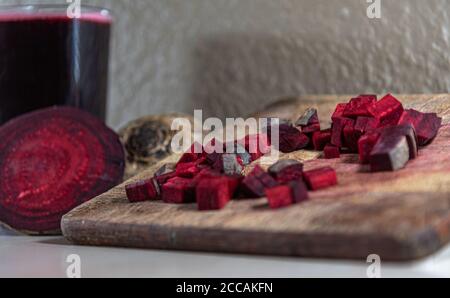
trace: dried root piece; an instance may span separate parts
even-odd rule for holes
[[[168,114],[170,115],[152,116],[148,116],[140,118],[129,123],[119,131],[120,139],[125,148],[126,158],[126,166],[125,179],[132,177],[172,154],[171,145],[172,138],[178,132],[171,130],[172,122],[177,118],[187,118],[194,124],[194,120],[191,116],[182,114]]]

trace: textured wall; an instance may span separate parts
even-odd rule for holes
[[[450,0],[382,0],[382,19],[370,21],[366,15],[367,0],[108,0],[81,1],[114,9],[117,18],[113,46],[108,122],[115,127],[140,115],[174,111],[192,112],[193,108],[203,108],[207,115],[230,116],[246,114],[279,96],[310,93],[348,93],[393,91],[405,93],[448,92],[450,87]],[[0,0],[0,3],[39,2],[35,1]]]

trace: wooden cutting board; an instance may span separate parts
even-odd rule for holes
[[[450,241],[450,95],[421,95],[417,96],[398,96],[406,106],[429,112],[437,112],[444,118],[444,125],[435,141],[431,145],[420,151],[420,157],[410,163],[406,169],[393,173],[369,173],[359,164],[356,155],[346,155],[340,160],[323,160],[317,152],[300,151],[282,158],[295,158],[304,161],[306,170],[331,164],[338,172],[339,186],[311,193],[311,200],[305,203],[276,211],[269,210],[265,199],[233,201],[224,210],[212,212],[197,212],[195,204],[172,205],[155,202],[128,204],[123,185],[150,176],[159,165],[153,167],[134,178],[70,212],[62,219],[62,229],[65,237],[76,244],[180,250],[187,250],[310,257],[351,258],[365,258],[371,254],[378,254],[385,260],[410,260],[430,255]],[[309,96],[300,98],[288,99],[273,105],[256,116],[276,116],[294,119],[308,107],[313,106],[319,109],[321,119],[329,119],[336,103],[349,101],[349,96]],[[172,156],[166,161],[176,161],[179,156]]]

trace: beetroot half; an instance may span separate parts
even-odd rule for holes
[[[53,107],[26,114],[7,123],[0,128],[0,221],[17,230],[31,234],[55,234],[60,232],[60,221],[62,216],[77,206],[108,190],[122,181],[124,172],[124,152],[118,136],[98,119],[86,112],[74,108],[64,107]]]

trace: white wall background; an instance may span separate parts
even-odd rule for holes
[[[112,8],[116,16],[110,80],[110,102],[107,121],[116,128],[127,121],[142,115],[174,111],[191,112],[195,108],[202,108],[207,115],[226,116],[244,115],[281,96],[317,93],[349,93],[372,92],[426,93],[450,92],[450,0],[382,0],[382,19],[372,21],[366,17],[367,0],[108,0],[80,0],[84,3]],[[1,4],[47,2],[65,3],[65,1],[0,0]]]

